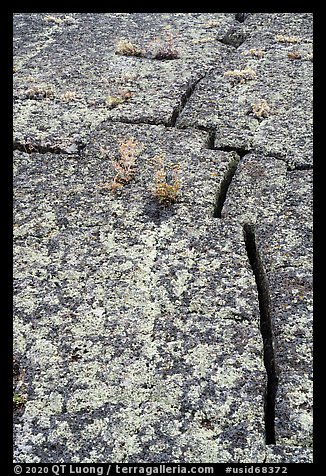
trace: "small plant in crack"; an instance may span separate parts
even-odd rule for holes
[[[105,101],[106,106],[110,109],[112,109],[124,103],[129,100],[132,96],[132,92],[128,90],[121,92],[119,95],[115,96],[111,96],[111,95],[106,98]]]
[[[45,21],[49,23],[53,23],[57,25],[71,25],[77,22],[75,20],[73,17],[69,16],[65,16],[62,18],[58,16],[54,16],[48,15],[43,18],[44,20]]]
[[[255,57],[259,59],[260,59],[265,55],[265,51],[261,49],[255,49],[253,48],[242,52],[241,54],[244,56],[248,56]]]
[[[33,87],[25,90],[23,94],[24,98],[29,99],[38,100],[49,99],[53,99],[55,95],[54,91],[52,87],[42,86],[37,86],[37,85]]]
[[[76,100],[76,93],[72,91],[67,91],[61,95],[61,100],[65,102],[68,102]]]
[[[117,54],[125,56],[133,56],[137,57],[142,56],[143,53],[141,49],[137,46],[129,41],[125,40],[120,40],[117,45],[116,48],[115,54]]]
[[[21,393],[14,393],[13,396],[13,405],[15,409],[20,408],[25,405],[25,404],[27,400],[26,396]]]
[[[21,145],[23,146],[25,152],[27,153],[31,153],[37,151],[36,147],[32,144],[25,144]]]
[[[276,35],[275,38],[276,41],[280,43],[299,43],[302,41],[301,38],[292,36],[280,35]]]
[[[256,73],[252,68],[248,67],[245,68],[241,70],[238,69],[226,71],[223,76],[230,81],[232,85],[238,84],[242,84],[248,81],[248,80],[252,80],[256,78]]]
[[[138,143],[134,138],[130,138],[126,140],[119,140],[119,145],[118,149],[119,153],[119,160],[111,160],[111,165],[113,169],[116,174],[112,182],[99,184],[98,187],[104,189],[108,189],[114,192],[118,188],[122,187],[133,179],[135,175],[137,167],[137,161],[140,154],[143,148],[142,144]],[[102,148],[101,149],[101,155],[107,157],[107,150]]]
[[[25,404],[27,400],[27,397],[25,385],[24,386],[25,369],[21,369],[16,359],[14,357],[13,362],[13,385],[14,389],[13,394],[13,406],[15,410],[22,408]]]
[[[180,192],[181,187],[180,172],[180,164],[173,164],[169,166],[165,163],[165,155],[163,154],[154,157],[153,159],[155,163],[157,169],[154,175],[154,186],[150,190],[153,196],[158,200],[160,204],[166,205],[170,205],[176,202]]]
[[[168,30],[165,34],[165,38],[156,38],[153,43],[152,53],[153,59],[164,60],[171,60],[179,58],[179,54],[175,46],[174,42],[174,38],[173,34]]]
[[[292,51],[287,54],[289,55],[287,55],[289,59],[294,60],[300,59],[302,58],[302,54],[297,50],[292,50]]]
[[[270,115],[271,111],[271,109],[268,103],[265,99],[260,100],[256,102],[257,103],[252,104],[252,111],[254,115],[257,119],[261,119],[266,118]]]

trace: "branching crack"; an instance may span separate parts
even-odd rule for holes
[[[273,331],[272,320],[270,312],[270,296],[268,282],[262,261],[258,250],[257,250],[254,225],[244,224],[244,234],[245,244],[249,262],[251,266],[255,278],[258,294],[260,317],[260,329],[263,340],[264,358],[264,363],[267,375],[267,385],[265,393],[265,404],[264,408],[265,416],[265,437],[267,445],[276,444],[275,431],[275,403],[278,384],[278,372],[275,360],[274,338]]]

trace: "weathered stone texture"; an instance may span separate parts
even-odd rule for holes
[[[177,122],[179,127],[187,127],[195,125],[212,129],[216,132],[215,146],[219,147],[240,148],[246,150],[255,150],[267,155],[272,155],[286,161],[290,167],[312,164],[312,48],[311,18],[305,14],[299,15],[286,14],[282,15],[256,14],[251,16],[248,25],[244,26],[246,39],[231,57],[224,65],[224,69],[213,69],[200,84],[184,109]],[[267,101],[270,109],[266,116],[254,115],[253,106],[262,100]],[[249,68],[251,72],[243,77],[225,76],[230,71],[242,71]],[[299,41],[295,43],[278,40],[278,36],[290,38]],[[288,56],[293,50],[301,56],[297,59],[292,59]],[[293,36],[300,30],[300,37]]]
[[[283,463],[312,462],[312,169],[312,14],[248,14],[241,18],[232,13],[121,13],[25,14],[14,14],[14,346],[17,371],[13,385],[26,396],[26,402],[14,412],[14,461],[28,463],[100,462]],[[250,224],[267,282],[279,383],[275,408],[276,445],[265,445],[264,398],[267,384],[257,278],[251,266],[244,226]],[[112,163],[119,159],[119,142],[134,139],[141,147],[132,179],[114,192],[109,188],[116,174]],[[181,187],[174,203],[162,205],[155,196],[155,176],[159,167],[158,157],[165,161],[168,183],[177,167]],[[137,57],[117,54],[120,40],[129,41],[142,51]],[[178,52],[175,59],[154,58],[161,47]]]
[[[312,446],[312,440],[312,310],[313,297],[312,292],[312,171],[290,171],[287,176],[285,200],[282,208],[270,224],[262,223],[257,228],[258,245],[263,260],[269,282],[276,351],[280,379],[276,407],[276,429],[278,442],[294,445]]]

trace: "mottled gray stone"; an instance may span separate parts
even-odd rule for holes
[[[276,215],[271,223],[260,222],[257,228],[257,244],[267,275],[270,297],[270,309],[275,340],[275,353],[279,376],[279,383],[276,401],[276,416],[275,423],[277,444],[312,447],[312,314],[313,310],[312,301],[312,175],[312,171],[290,171],[287,176],[285,200],[281,211]]]
[[[304,110],[298,108],[282,114],[266,119],[255,135],[253,142],[253,148],[262,153],[273,155],[286,161],[289,167],[293,169],[302,166],[308,166],[312,167],[313,160],[312,149],[312,116]]]
[[[252,26],[244,26],[247,38],[223,65],[213,70],[200,82],[177,121],[179,127],[197,126],[214,130],[216,134],[215,143],[216,148],[234,148],[257,151],[267,155],[273,155],[287,162],[289,167],[312,165],[312,89],[311,36],[303,37],[299,42],[304,44],[300,51],[300,59],[289,59],[288,54],[295,50],[297,44],[280,42],[276,38],[278,34],[292,36],[303,25],[308,31],[312,24],[311,18],[305,14],[301,16],[276,14],[259,14],[258,19],[262,25],[261,29],[256,25],[255,14],[251,18]],[[242,82],[232,83],[229,78],[223,75],[229,71],[242,70],[249,68],[255,73],[252,78]],[[262,100],[266,100],[271,110],[266,117],[257,117],[253,112],[252,106]],[[293,29],[279,32],[279,24],[292,25]],[[263,51],[262,56],[255,56],[257,51]],[[270,26],[274,24],[274,31]]]
[[[26,403],[14,413],[14,461],[25,463],[166,462],[293,463],[312,462],[311,440],[312,244],[312,170],[312,105],[312,14],[246,14],[243,18],[233,13],[90,13],[14,14],[14,149],[14,232],[14,358],[19,367]],[[266,383],[257,284],[249,263],[242,225],[253,224],[257,248],[266,273],[275,344],[275,357],[280,379],[276,402],[276,445],[265,445],[264,406]],[[171,206],[159,204],[152,193],[155,170],[154,156],[163,154],[167,165],[180,165],[181,193]],[[118,158],[118,141],[133,138],[143,145],[133,180],[114,193],[107,187],[115,176],[111,162]],[[169,34],[178,59],[155,59],[158,43],[168,41]],[[129,40],[143,51],[138,57],[115,54],[119,40]],[[223,73],[247,68],[245,81]],[[125,101],[114,108],[106,98],[125,95]],[[267,113],[259,114],[253,107],[263,100],[268,103]],[[215,212],[225,193],[226,197],[220,220]],[[228,180],[238,165],[228,190]]]
[[[279,375],[279,385],[276,402],[276,434],[277,442],[292,445],[312,446],[312,408],[313,404],[312,395],[313,390],[312,349],[312,277],[310,273],[294,268],[288,268],[276,272],[268,273],[271,299],[271,311],[274,329],[276,358]]]
[[[86,141],[88,132],[106,119],[135,123],[139,122],[170,125],[192,86],[222,57],[226,57],[232,48],[219,42],[219,38],[235,20],[231,14],[157,14],[142,14],[110,15],[88,14],[75,17],[72,24],[56,24],[42,20],[45,29],[58,29],[48,46],[42,47],[40,52],[33,56],[31,63],[22,65],[14,75],[14,138],[18,144],[32,143],[42,147],[56,147],[66,153],[79,139]],[[115,54],[118,41],[125,37],[145,51],[150,51],[154,48],[152,40],[159,35],[165,38],[167,29],[176,37],[173,41],[179,57],[173,60],[162,61],[148,57],[123,56]],[[39,99],[26,99],[26,91],[36,87],[53,89],[53,96]],[[132,95],[130,99],[112,109],[105,101],[109,96],[118,97],[125,91],[129,91]],[[69,91],[76,96],[68,101],[62,96]],[[209,26],[217,18],[218,25]],[[93,27],[96,21],[96,33]]]
[[[313,265],[312,260],[313,237],[312,234],[313,229],[312,212],[312,171],[293,171],[288,173],[285,191],[286,195],[282,209],[275,215],[273,220],[270,223],[260,222],[257,228],[257,240],[264,264],[267,271],[277,270],[278,268],[291,267],[296,267],[311,270]]]
[[[109,125],[94,135],[84,157],[15,152],[15,181],[17,196],[15,219],[15,347],[28,363],[29,396],[24,415],[24,430],[17,426],[18,461],[59,461],[61,446],[55,450],[50,444],[58,427],[70,428],[74,415],[105,408],[104,416],[96,420],[102,430],[93,447],[106,447],[105,453],[97,452],[92,461],[110,458],[123,461],[186,461],[239,459],[249,462],[253,453],[263,455],[263,390],[265,382],[255,283],[246,258],[241,227],[212,219],[215,196],[228,168],[237,158],[236,154],[204,149],[207,133],[163,130],[160,126]],[[116,138],[131,136],[145,140],[139,176],[118,194],[96,191],[97,182],[113,178],[107,159],[99,158],[99,143],[108,150],[108,157],[116,154]],[[154,153],[169,150],[171,160],[180,160],[183,182],[181,198],[170,210],[158,207],[147,192],[149,184],[148,160]],[[96,352],[90,355],[94,374],[87,374],[85,363],[80,364],[80,379],[62,364],[61,349],[68,339],[75,368],[78,364],[80,348],[88,347],[84,339],[94,340]],[[69,437],[63,459],[88,462],[91,442],[84,442],[80,428],[72,441]],[[122,405],[131,420],[127,430],[116,414],[116,404]],[[36,417],[43,430],[41,440],[31,435],[28,426]],[[106,372],[102,385],[98,379],[99,360],[104,348]],[[104,427],[115,438],[113,446],[108,447]],[[147,199],[157,214],[143,214]],[[239,392],[244,395],[242,409],[238,408]],[[144,438],[136,441],[134,432],[143,434]],[[172,394],[158,397],[168,387]],[[54,403],[43,408],[45,398]],[[34,448],[26,458],[25,447]],[[232,390],[223,389],[229,379]],[[121,393],[121,386],[127,390],[126,398]],[[187,136],[188,147],[181,145]],[[62,417],[63,408],[67,409],[66,418]],[[121,384],[114,380],[121,374]],[[252,435],[252,442],[248,444],[248,435]],[[145,444],[151,434],[151,444]]]
[[[286,171],[286,165],[277,159],[267,157],[263,158],[257,154],[246,154],[240,161],[227,193],[227,197],[222,210],[222,218],[231,218],[243,224],[255,224],[257,220],[266,223],[275,219],[275,215],[281,210],[284,200],[284,191]]]
[[[265,463],[282,463],[286,462],[297,463],[313,463],[313,452],[312,448],[303,447],[297,446],[274,445],[270,445],[266,447],[266,456]]]
[[[13,43],[14,67],[18,72],[23,65],[26,65],[40,50],[53,41],[52,35],[56,28],[45,28],[46,23],[43,19],[45,15],[39,13],[29,14],[22,14],[16,13],[13,17],[13,31],[14,39]]]
[[[249,46],[251,48],[258,45],[255,42],[257,42],[263,38],[263,41],[260,41],[259,47],[265,49],[271,45],[266,44],[266,35],[269,35],[271,39],[275,40],[276,35],[280,35],[288,37],[294,37],[300,39],[303,43],[312,42],[313,30],[313,13],[255,13],[248,16],[242,27],[247,36],[240,49],[242,49]],[[290,43],[280,43],[281,46],[287,47]],[[275,43],[273,43],[272,48],[275,52]]]
[[[94,419],[100,430],[91,436],[83,424],[69,441],[67,449],[71,461],[91,461],[82,456],[81,448],[105,448],[103,453],[99,452],[93,461],[110,458],[121,462],[136,461],[223,461],[238,460],[249,462],[254,450],[258,456],[264,452],[263,390],[265,382],[255,283],[245,255],[241,227],[212,219],[208,222],[198,221],[196,228],[179,218],[153,227],[136,223],[129,235],[109,224],[97,230],[96,247],[91,239],[96,234],[94,228],[88,230],[70,228],[60,232],[47,243],[50,260],[35,259],[39,252],[35,246],[33,256],[27,252],[24,260],[16,260],[15,277],[18,283],[23,279],[26,286],[16,293],[17,315],[15,322],[16,345],[25,355],[28,362],[29,395],[24,415],[25,426],[37,421],[41,434],[33,435],[26,428],[17,441],[18,446],[32,446],[28,461],[38,456],[41,460],[56,461],[61,457],[48,444],[63,423],[69,429],[77,415],[105,409],[105,417]],[[32,263],[37,274],[33,280],[33,294],[25,279]],[[47,277],[43,272],[45,265],[48,271]]]

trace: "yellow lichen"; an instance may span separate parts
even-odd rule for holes
[[[66,91],[63,95],[62,93],[61,99],[66,102],[69,102],[76,99],[76,93],[72,91]]]
[[[53,99],[55,95],[53,88],[50,86],[45,86],[37,85],[33,87],[28,89],[24,90],[24,95],[29,99]]]
[[[118,105],[122,104],[128,100],[132,97],[132,93],[129,91],[123,91],[120,95],[116,96],[108,96],[105,101],[105,104],[111,109],[117,107]]]
[[[43,18],[45,22],[54,23],[58,25],[67,24],[67,25],[75,23],[75,21],[73,17],[69,16],[65,16],[62,18],[58,16],[50,15],[48,15]]]

